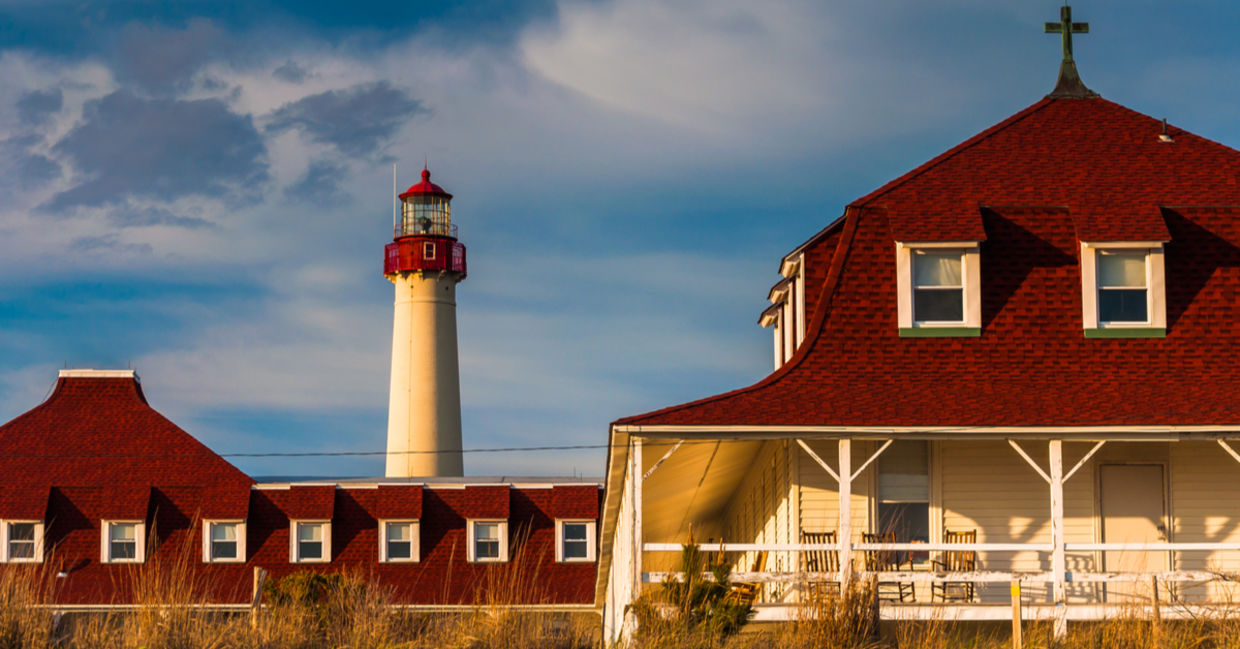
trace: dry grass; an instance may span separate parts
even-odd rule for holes
[[[954,623],[944,620],[882,625],[880,632],[874,616],[874,588],[872,584],[856,583],[841,595],[824,588],[802,590],[813,594],[800,603],[795,620],[785,624],[750,629],[736,636],[716,639],[689,638],[679,644],[675,637],[645,638],[642,647],[707,647],[723,649],[1010,649],[1009,624]],[[1028,649],[1240,649],[1240,608],[1222,611],[1208,618],[1168,621],[1156,624],[1134,607],[1129,614],[1099,622],[1073,622],[1066,638],[1055,640],[1049,624],[1025,624],[1024,647]]]
[[[56,616],[43,605],[49,603],[54,571],[44,566],[0,567],[0,649],[59,647],[69,649],[299,649],[356,648],[425,649],[449,647],[464,649],[514,648],[581,649],[598,646],[599,620],[595,615],[511,611],[507,605],[539,596],[538,566],[506,572],[497,567],[486,572],[484,595],[464,611],[448,613],[417,613],[395,606],[390,590],[360,575],[299,573],[266,590],[271,596],[254,624],[248,613],[222,612],[205,608],[216,588],[198,570],[196,547],[163,548],[116,587],[119,592],[132,592],[137,608],[123,611]],[[524,556],[521,548],[514,549],[514,568]]]

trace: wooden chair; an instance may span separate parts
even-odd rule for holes
[[[892,550],[865,550],[864,557],[866,570],[870,572],[879,572],[913,570],[912,560],[906,554]],[[897,600],[901,602],[915,601],[915,591],[914,584],[910,582],[887,582],[881,581],[881,574],[877,583],[878,599]],[[863,533],[863,542],[875,544],[896,543],[894,531],[880,534]]]
[[[837,550],[801,550],[801,562],[803,572],[818,573],[838,573],[840,569]],[[833,544],[837,542],[835,532],[803,532],[801,534],[801,542],[805,544]],[[839,595],[839,582],[811,582],[810,587],[810,593],[816,596]]]
[[[949,572],[971,572],[977,569],[977,556],[975,551],[944,551],[940,559],[932,562],[935,570]],[[971,582],[932,582],[932,599],[937,598],[943,601],[973,601],[975,593],[975,584]],[[944,530],[944,543],[951,544],[976,543],[977,530],[954,532]]]
[[[762,583],[758,582],[738,582],[733,584],[730,596],[742,602],[752,604],[759,598],[762,588]],[[753,565],[749,572],[764,572],[767,560],[767,551],[759,551],[755,557]]]

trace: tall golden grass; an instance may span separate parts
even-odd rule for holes
[[[729,637],[705,637],[674,632],[667,625],[650,625],[636,634],[636,646],[648,649],[1010,649],[1009,623],[952,622],[944,619],[924,621],[879,624],[875,616],[876,590],[873,583],[855,582],[841,593],[833,589],[805,585],[791,621],[777,624],[750,624],[742,633]],[[1072,622],[1066,638],[1054,639],[1050,623],[1025,624],[1024,639],[1025,649],[1240,649],[1240,608],[1223,607],[1210,615],[1192,619],[1153,621],[1144,609],[1134,606],[1116,618],[1095,622]]]
[[[523,543],[514,548],[511,571],[498,566],[487,569],[473,602],[451,612],[415,612],[398,605],[390,589],[363,574],[296,573],[267,588],[266,604],[254,620],[248,612],[222,611],[208,606],[219,589],[199,569],[197,547],[159,547],[145,564],[135,567],[116,587],[119,592],[132,593],[134,607],[89,613],[56,614],[50,606],[55,575],[50,562],[36,566],[6,566],[0,569],[0,649],[60,647],[67,649],[248,649],[391,648],[424,649],[451,647],[465,649],[515,648],[584,649],[598,646],[599,622],[597,615],[524,611],[511,607],[545,594],[537,563],[529,560]]]

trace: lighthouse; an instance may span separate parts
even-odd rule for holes
[[[384,276],[395,285],[394,315],[386,465],[386,477],[459,476],[463,474],[460,397],[456,321],[456,285],[466,277],[466,249],[457,239],[457,228],[451,221],[450,206],[452,195],[430,181],[430,171],[423,169],[420,182],[399,195],[400,209],[394,224],[393,241],[385,246]]]

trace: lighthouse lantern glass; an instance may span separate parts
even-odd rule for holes
[[[446,197],[431,195],[413,195],[402,200],[402,217],[396,236],[423,235],[451,236],[450,207],[449,201]]]

